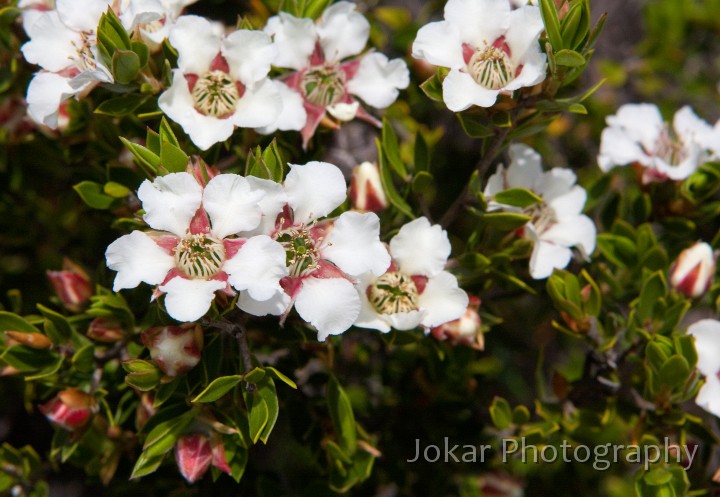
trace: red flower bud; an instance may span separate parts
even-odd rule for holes
[[[95,318],[90,324],[87,333],[88,337],[96,341],[104,343],[114,343],[122,340],[125,335],[125,331],[120,322],[113,319],[103,318]]]
[[[703,242],[697,242],[691,247],[682,251],[671,267],[669,280],[672,287],[689,297],[694,298],[704,295],[710,287],[715,274],[716,264],[716,257],[710,245]]]
[[[59,271],[47,271],[47,275],[54,289],[56,294],[64,306],[69,310],[75,312],[79,312],[93,293],[93,289],[90,279],[85,271],[79,266],[66,258],[63,263],[63,270]]]
[[[213,453],[210,441],[207,436],[197,433],[182,436],[175,444],[175,454],[176,462],[180,471],[183,476],[189,483],[193,483],[202,477],[205,473],[213,460]]]
[[[5,334],[11,339],[16,342],[28,347],[39,350],[44,349],[48,349],[52,347],[52,343],[46,335],[39,333],[31,332],[33,333],[14,331],[6,331]]]
[[[199,362],[203,343],[202,329],[199,325],[192,327],[169,326],[152,328],[145,331],[140,335],[143,343],[150,351],[152,359],[167,376],[176,376],[186,373]]]
[[[478,350],[484,350],[484,337],[481,328],[481,319],[478,313],[480,302],[480,298],[472,296],[465,314],[457,319],[441,325],[432,329],[432,335],[439,340],[448,340],[451,344],[458,345],[465,345]]]
[[[365,162],[353,168],[349,195],[353,206],[356,210],[363,211],[379,212],[387,208],[388,202],[384,192],[380,178],[378,167],[370,162]]]
[[[220,173],[220,170],[214,166],[210,166],[199,157],[195,156],[191,158],[186,167],[186,172],[194,176],[200,185],[206,186],[209,181]]]
[[[227,474],[231,474],[231,469],[228,463],[222,438],[218,433],[214,433],[211,439],[212,455],[212,465],[216,467]]]
[[[90,421],[96,410],[96,405],[92,396],[76,388],[69,388],[60,392],[52,399],[39,407],[40,411],[54,424],[69,431],[74,431],[83,427]]]

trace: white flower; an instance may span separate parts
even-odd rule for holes
[[[159,106],[168,117],[180,124],[196,145],[203,150],[230,137],[236,127],[261,127],[274,123],[283,108],[278,90],[266,77],[270,69],[270,64],[276,53],[276,49],[268,35],[260,31],[238,30],[225,37],[206,19],[195,16],[181,16],[169,34],[169,41],[178,52],[178,69],[173,70],[172,86],[159,97]]]
[[[705,319],[697,322],[688,327],[687,333],[695,337],[695,346],[698,356],[697,368],[705,377],[705,383],[699,391],[695,401],[700,407],[720,418],[720,364],[720,321],[712,319]]]
[[[704,162],[720,158],[720,120],[712,127],[700,118],[687,106],[680,109],[673,118],[672,129],[663,119],[657,107],[651,104],[627,104],[620,107],[615,115],[608,116],[606,120],[609,126],[602,131],[600,151],[598,162],[601,169],[606,172],[616,166],[637,163],[644,167],[643,176],[644,183],[669,179],[680,180],[687,178]]]
[[[532,86],[544,81],[546,74],[546,56],[540,49],[538,38],[544,27],[539,8],[528,4],[513,11],[508,0],[449,0],[445,6],[444,15],[445,21],[434,22],[424,26],[419,30],[412,49],[413,57],[424,60],[433,65],[450,68],[449,72],[443,83],[443,98],[449,109],[455,112],[462,111],[474,105],[484,107],[492,107],[500,93],[511,93],[519,88]]]
[[[596,239],[596,227],[590,218],[582,214],[587,195],[586,191],[576,184],[576,176],[570,169],[556,168],[543,173],[540,155],[528,146],[516,144],[510,147],[511,165],[506,171],[501,164],[496,173],[489,178],[484,194],[489,200],[488,210],[504,210],[527,214],[532,218],[522,229],[523,235],[534,242],[533,250],[530,261],[530,275],[536,279],[547,278],[555,268],[563,268],[567,266],[572,256],[571,246],[578,249],[584,258],[589,257],[595,249]],[[512,188],[522,188],[530,190],[542,198],[542,202],[523,209],[498,203],[493,200],[497,193]]]
[[[386,108],[396,100],[400,89],[406,88],[409,83],[409,72],[404,61],[400,59],[389,60],[385,55],[374,52],[343,62],[348,57],[355,56],[364,50],[369,36],[369,23],[363,16],[355,11],[356,5],[343,0],[328,7],[316,23],[306,18],[298,18],[283,12],[269,19],[264,31],[272,36],[279,51],[273,65],[296,70],[282,82],[276,83],[292,90],[283,92],[285,111],[278,121],[259,131],[267,133],[280,129],[301,131],[305,147],[327,113],[341,122],[348,121],[357,117],[377,125],[377,120],[364,111],[354,97],[358,97],[365,103],[376,108]]]
[[[211,179],[204,188],[191,174],[183,172],[159,177],[152,182],[145,180],[138,189],[138,198],[142,201],[146,223],[156,231],[145,232],[135,231],[118,239],[107,248],[106,257],[108,268],[117,271],[113,291],[135,287],[142,282],[152,285],[159,285],[155,296],[166,292],[165,306],[170,316],[180,321],[195,321],[208,312],[216,290],[234,294],[230,287],[245,291],[259,301],[266,300],[280,289],[279,280],[287,274],[284,248],[265,235],[246,238],[230,238],[234,234],[256,228],[261,219],[260,203],[264,192],[254,189],[246,178],[232,174],[220,174]]]
[[[162,42],[169,34],[181,12],[186,6],[196,2],[198,0],[121,0],[119,17],[123,25],[128,32],[136,31],[144,43],[153,51],[158,50]]]
[[[72,97],[80,98],[102,82],[112,82],[110,71],[98,60],[95,32],[101,16],[112,0],[56,0],[56,10],[37,11],[23,23],[30,40],[21,49],[26,60],[31,63],[39,65],[43,70],[35,75],[28,88],[27,98],[29,115],[37,122],[54,129],[58,127],[58,113],[62,102]]]
[[[292,165],[283,186],[271,181],[249,178],[253,184],[266,189],[266,197],[262,206],[264,218],[260,229],[282,244],[286,251],[289,275],[281,280],[283,290],[266,302],[259,302],[248,292],[241,292],[237,306],[253,315],[287,315],[293,305],[301,317],[317,329],[320,342],[328,336],[341,333],[350,327],[360,313],[360,299],[353,285],[357,276],[367,272],[379,275],[383,274],[391,262],[385,246],[379,241],[379,218],[373,213],[345,212],[335,219],[318,220],[329,214],[345,201],[347,189],[343,175],[335,165],[322,162],[311,162],[305,165]]]
[[[459,288],[455,276],[444,270],[451,248],[446,232],[438,225],[431,225],[427,218],[421,217],[403,226],[390,242],[390,251],[393,261],[387,272],[381,275],[367,273],[361,276],[357,288],[362,304],[360,314],[354,325],[360,327],[371,328],[386,332],[393,328],[400,330],[407,330],[422,326],[429,329],[459,318],[466,312],[469,301],[467,294]]]

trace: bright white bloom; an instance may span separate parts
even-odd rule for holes
[[[97,55],[96,36],[95,32],[101,16],[110,4],[112,0],[56,0],[56,10],[38,10],[23,23],[30,40],[21,49],[26,60],[31,63],[39,65],[43,70],[35,75],[28,88],[27,98],[29,115],[36,121],[54,129],[58,127],[58,114],[62,102],[74,96],[79,98],[86,94],[101,82],[112,82],[110,71],[99,62]]]
[[[422,326],[428,330],[459,318],[465,313],[469,302],[467,294],[459,288],[455,276],[444,270],[451,248],[446,232],[438,225],[431,225],[427,218],[421,217],[403,226],[398,233],[390,242],[390,251],[393,261],[386,273],[380,275],[367,273],[359,278],[357,289],[362,305],[359,317],[354,324],[360,327],[371,328],[386,332],[393,328],[400,330],[407,330]]]
[[[154,297],[166,292],[165,306],[170,316],[180,321],[196,321],[208,311],[216,291],[234,294],[232,288],[245,291],[257,301],[264,301],[280,290],[279,281],[287,272],[284,247],[267,237],[233,238],[236,233],[253,229],[260,223],[263,192],[253,188],[246,178],[232,174],[221,174],[214,177],[203,187],[191,174],[183,172],[159,177],[152,182],[145,180],[137,191],[145,212],[143,219],[154,231],[135,231],[118,239],[107,248],[106,257],[108,267],[118,272],[114,282],[113,291],[135,287],[142,282],[159,286]]]
[[[694,298],[700,297],[706,293],[709,289],[715,276],[716,264],[716,256],[711,246],[704,242],[696,242],[694,245],[682,251],[672,266],[669,273],[669,281],[672,287],[689,297]]]
[[[269,19],[264,31],[272,36],[279,51],[273,65],[296,70],[281,83],[276,83],[293,91],[282,91],[285,109],[281,118],[270,126],[259,131],[267,133],[280,129],[301,131],[305,147],[327,113],[339,122],[349,121],[357,117],[377,125],[378,121],[366,112],[355,98],[359,97],[364,103],[379,109],[386,108],[396,100],[400,89],[406,88],[409,83],[409,72],[404,61],[400,59],[389,60],[385,55],[374,52],[343,62],[346,58],[358,55],[365,49],[369,35],[370,23],[357,11],[354,3],[342,1],[328,7],[316,23],[307,18],[298,18],[283,12]]]
[[[186,6],[196,2],[198,0],[121,0],[119,17],[123,25],[128,32],[136,31],[144,43],[148,45],[151,51],[158,50],[163,40],[167,38],[177,19]]]
[[[530,261],[530,275],[536,279],[542,279],[550,276],[554,268],[565,268],[570,262],[572,255],[571,247],[578,248],[583,258],[588,258],[596,247],[596,227],[590,218],[582,214],[587,196],[586,190],[576,184],[576,175],[569,169],[555,168],[543,173],[540,155],[525,145],[516,144],[511,146],[509,152],[511,160],[510,168],[505,169],[501,164],[497,172],[490,177],[484,193],[489,200],[488,210],[503,210],[526,214],[532,218],[521,230],[524,236],[534,242],[533,250]],[[522,188],[530,190],[543,199],[541,202],[523,209],[495,202],[494,197],[497,193],[512,188]]]
[[[713,127],[698,117],[689,106],[683,107],[675,114],[671,128],[663,119],[657,107],[651,104],[627,104],[620,107],[617,113],[606,118],[608,126],[602,131],[600,151],[598,162],[601,169],[606,172],[614,167],[636,163],[643,167],[643,183],[667,180],[681,180],[687,178],[704,162],[720,158],[720,120]]]
[[[449,0],[445,6],[444,15],[445,20],[425,25],[419,30],[412,49],[413,57],[424,60],[433,65],[450,68],[449,72],[443,82],[443,98],[450,111],[459,112],[472,106],[491,107],[500,93],[511,93],[519,88],[533,86],[543,81],[546,76],[546,55],[541,51],[538,39],[544,28],[539,8],[528,4],[513,11],[508,0]]]
[[[39,17],[40,13],[56,9],[55,8],[55,0],[20,0],[16,6],[21,10],[21,18],[24,30],[27,34],[30,27]]]
[[[276,49],[268,35],[260,31],[238,30],[226,36],[206,19],[195,16],[184,16],[179,18],[169,35],[169,41],[178,52],[178,68],[173,71],[172,86],[159,97],[159,106],[168,117],[180,124],[196,145],[203,150],[230,137],[236,127],[256,127],[267,126],[276,120],[283,108],[278,89],[266,77],[270,69],[270,64],[276,54]]]
[[[266,302],[260,302],[249,292],[241,292],[237,306],[253,315],[287,315],[293,305],[301,317],[318,329],[318,340],[323,341],[327,336],[341,333],[350,327],[360,313],[360,299],[354,287],[355,277],[367,272],[377,275],[383,274],[391,262],[385,246],[379,241],[379,218],[373,213],[345,212],[335,219],[320,220],[345,202],[347,188],[343,175],[335,165],[322,162],[311,162],[305,165],[292,165],[283,186],[273,182],[248,177],[252,184],[266,189],[266,197],[262,204],[264,218],[260,230],[282,244],[286,252],[289,275],[281,280],[283,290]]]
[[[697,368],[705,377],[705,383],[701,388],[696,398],[696,403],[708,412],[720,417],[720,321],[712,319],[703,319],[689,326],[687,333],[695,337],[695,346],[698,356]]]

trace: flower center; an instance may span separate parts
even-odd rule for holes
[[[97,66],[94,56],[90,48],[91,45],[94,41],[94,35],[92,39],[90,34],[83,32],[81,35],[81,42],[77,44],[73,42],[73,46],[75,49],[76,55],[71,58],[82,72],[95,70]]]
[[[300,88],[307,101],[312,104],[323,107],[335,104],[341,100],[345,92],[345,75],[343,71],[333,67],[318,66],[308,69],[304,74],[300,84]]]
[[[191,94],[194,100],[196,110],[205,115],[219,118],[223,118],[232,114],[235,110],[235,106],[240,97],[239,91],[235,82],[225,71],[213,70],[198,78],[192,90]]]
[[[410,276],[399,272],[388,272],[377,279],[374,284],[369,287],[367,292],[369,300],[380,314],[390,315],[402,312],[409,312],[418,310],[418,306],[419,292],[415,283]]]
[[[535,204],[524,209],[523,213],[531,217],[530,223],[532,223],[537,233],[542,233],[556,223],[555,212],[543,201]]]
[[[491,90],[497,90],[502,88],[514,78],[514,68],[509,56],[502,48],[491,46],[487,47],[474,53],[467,64],[467,69],[472,78],[480,85]]]
[[[275,238],[286,250],[286,263],[289,269],[289,275],[293,277],[297,277],[307,272],[317,269],[320,256],[313,239],[308,229],[303,226],[299,227],[295,227],[279,232]]]
[[[678,165],[686,159],[688,155],[681,139],[673,134],[667,125],[665,125],[655,145],[654,155],[671,165]]]
[[[223,243],[205,234],[198,234],[194,235],[190,235],[180,241],[175,250],[175,258],[176,266],[186,275],[192,279],[207,279],[219,273],[225,260],[225,249]]]

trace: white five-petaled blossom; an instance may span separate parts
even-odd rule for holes
[[[509,152],[511,160],[510,166],[506,169],[501,165],[496,173],[489,178],[484,194],[490,200],[488,210],[503,210],[527,214],[531,219],[521,230],[524,236],[534,242],[533,250],[530,261],[530,275],[537,280],[549,277],[555,267],[559,269],[567,266],[572,256],[571,247],[578,248],[583,258],[588,258],[596,247],[596,228],[592,220],[582,213],[587,197],[586,191],[576,183],[576,174],[569,169],[555,168],[543,173],[540,155],[525,145],[516,144],[511,146]],[[523,188],[533,192],[543,200],[524,209],[498,203],[494,199],[495,194],[511,188]]]
[[[695,346],[698,356],[697,368],[705,377],[705,383],[699,391],[695,401],[700,407],[720,418],[720,321],[712,319],[702,319],[688,327],[687,333],[695,337]]]
[[[111,4],[111,0],[57,0],[55,10],[45,10],[37,9],[24,20],[24,27],[30,40],[22,46],[23,55],[28,62],[39,65],[43,70],[36,74],[28,87],[27,97],[29,114],[37,122],[56,129],[58,125],[58,116],[62,102],[72,97],[82,97],[100,83],[113,81],[110,72],[98,59],[95,32],[101,16]]]
[[[546,55],[540,50],[539,37],[544,27],[539,8],[528,4],[512,11],[509,0],[449,0],[445,6],[444,15],[445,20],[424,25],[418,32],[412,48],[413,57],[426,60],[430,64],[450,68],[449,72],[443,82],[443,99],[448,108],[456,113],[472,106],[490,107],[496,102],[498,95],[538,84],[546,78]]]
[[[136,32],[152,52],[159,49],[163,40],[167,38],[174,24],[186,6],[196,2],[198,0],[121,0],[119,17],[123,25],[128,32]]]
[[[393,328],[406,331],[423,325],[429,333],[430,328],[436,327],[459,318],[467,311],[469,299],[465,291],[459,288],[456,277],[444,270],[451,251],[451,246],[446,233],[439,225],[431,225],[427,218],[421,217],[403,226],[390,242],[390,251],[393,261],[386,273],[380,275],[367,273],[360,276],[357,289],[362,305],[360,314],[354,325],[365,328],[371,328],[386,332]]]
[[[652,104],[625,104],[618,109],[617,113],[606,118],[608,127],[603,130],[598,161],[600,168],[606,172],[616,166],[638,164],[643,167],[642,176],[643,183],[668,180],[683,180],[692,174],[703,162],[720,159],[720,120],[712,127],[696,115],[689,106],[685,106],[675,113],[671,127],[664,121],[657,107]]]
[[[269,125],[276,120],[283,107],[278,89],[266,78],[276,51],[270,36],[260,31],[238,30],[224,37],[221,28],[198,16],[181,16],[170,32],[169,41],[178,52],[178,69],[173,70],[172,86],[159,97],[159,106],[168,117],[181,125],[194,143],[203,150],[230,137],[236,127],[260,127]]]
[[[265,134],[278,130],[301,130],[305,147],[327,113],[341,123],[357,117],[377,125],[378,121],[365,111],[355,97],[359,97],[366,104],[381,109],[388,107],[396,100],[400,89],[406,88],[409,83],[409,72],[404,61],[400,59],[389,60],[385,55],[373,52],[343,62],[343,60],[360,54],[366,47],[370,27],[368,21],[355,10],[356,6],[352,2],[341,1],[328,7],[316,23],[308,18],[297,18],[287,13],[282,13],[269,19],[264,31],[272,36],[278,48],[278,54],[273,64],[278,67],[293,69],[296,71],[284,79],[284,83],[275,82],[280,87],[284,106],[282,115],[275,123],[259,130]]]
[[[254,186],[264,188],[266,193],[262,206],[264,219],[259,229],[252,233],[263,232],[284,246],[289,274],[281,280],[282,291],[277,292],[271,299],[261,302],[249,292],[241,292],[237,305],[243,310],[254,315],[286,315],[294,305],[300,317],[314,326],[318,332],[318,340],[323,341],[327,336],[341,333],[351,326],[360,312],[360,299],[354,287],[355,277],[367,272],[382,275],[390,265],[390,256],[379,238],[379,218],[373,213],[346,212],[334,219],[323,219],[345,201],[347,188],[343,175],[335,165],[322,162],[311,162],[305,165],[292,165],[283,185],[255,178],[248,178]]]
[[[113,291],[135,287],[142,282],[158,286],[155,296],[165,292],[165,306],[170,316],[179,321],[196,321],[208,311],[216,291],[223,291],[233,295],[233,290],[246,291],[252,298],[262,301],[271,297],[280,289],[279,280],[288,273],[285,264],[285,251],[282,246],[265,235],[243,238],[232,237],[238,233],[256,228],[260,222],[263,192],[253,188],[247,178],[232,174],[220,174],[211,179],[204,187],[189,173],[182,172],[169,174],[141,184],[137,194],[145,211],[143,219],[154,231],[135,231],[118,239],[107,248],[106,257],[108,268],[117,271]]]

